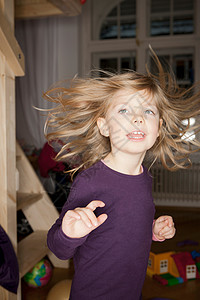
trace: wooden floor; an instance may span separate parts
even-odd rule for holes
[[[191,211],[187,209],[185,210],[181,210],[165,208],[157,208],[157,216],[164,214],[169,214],[173,215],[175,222],[177,230],[175,238],[171,240],[166,241],[162,243],[156,242],[152,242],[152,252],[159,253],[172,250],[177,252],[184,251],[190,251],[195,250],[200,251],[200,211],[194,210]],[[200,280],[194,280],[178,285],[170,287],[164,286],[152,279],[147,276],[143,288],[143,300],[149,300],[154,297],[163,297],[168,298],[174,300],[200,300]],[[24,282],[22,282],[22,292],[23,296],[22,300],[46,300],[46,296],[53,285],[57,282],[63,279],[68,279],[72,278],[73,274],[73,266],[69,270],[61,269],[54,269],[52,278],[50,282],[44,287],[35,289],[31,288],[28,288]],[[176,244],[187,239],[199,242],[199,245],[195,246],[189,245],[181,247]],[[109,300],[115,300],[114,298]]]

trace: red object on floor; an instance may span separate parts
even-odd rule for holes
[[[168,281],[160,276],[156,274],[154,276],[153,274],[153,279],[157,280],[159,282],[163,285],[167,285],[168,283]]]
[[[49,176],[48,172],[51,170],[59,172],[61,172],[65,170],[65,165],[61,162],[59,162],[55,161],[56,154],[57,154],[51,146],[47,143],[46,142],[42,150],[38,159],[38,163],[41,176],[44,177],[49,177]]]
[[[188,266],[195,265],[195,262],[192,257],[191,253],[187,252],[182,252],[175,254],[171,255],[174,260],[181,278],[183,278],[184,281],[187,281],[186,268]],[[196,278],[200,278],[199,274],[196,267]]]

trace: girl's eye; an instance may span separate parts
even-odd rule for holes
[[[154,114],[154,112],[152,110],[148,109],[146,111],[145,109],[145,114],[155,115]]]
[[[120,114],[124,114],[128,113],[128,111],[125,107],[124,109],[120,109],[119,112]]]

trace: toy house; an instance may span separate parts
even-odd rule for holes
[[[191,253],[187,252],[181,252],[179,253],[173,254],[172,257],[177,267],[177,268],[181,278],[182,277],[184,281],[187,281],[189,279],[193,279],[200,278],[196,264],[192,257]]]
[[[195,260],[190,252],[182,252],[178,253],[172,252],[168,252],[156,254],[150,252],[147,271],[147,275],[154,278],[164,285],[172,285],[184,282],[190,279],[195,279],[200,278],[197,265]]]
[[[162,274],[169,273],[174,276],[179,278],[179,274],[176,266],[172,257],[173,253],[174,254],[176,253],[171,251],[169,252],[155,254],[152,252],[150,252],[148,264],[147,275],[151,276],[151,277],[155,274],[159,275]]]

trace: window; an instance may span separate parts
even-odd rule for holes
[[[102,40],[107,39],[115,39],[134,38],[136,35],[136,0],[123,0],[122,2],[118,1],[118,4],[112,8],[110,12],[106,15],[100,26],[99,34],[98,39]],[[115,2],[114,0],[113,3]],[[108,7],[108,2],[107,5]]]
[[[84,7],[81,19],[81,35],[82,39],[81,64],[80,72],[84,75],[94,68],[101,68],[111,70],[134,69],[141,73],[145,72],[145,64],[147,63],[149,43],[163,61],[168,62],[178,78],[178,84],[184,87],[189,87],[195,81],[200,80],[200,70],[199,66],[200,60],[200,4],[200,0],[105,0],[87,0],[86,4]]]
[[[150,0],[150,36],[170,35],[185,34],[189,34],[194,33],[194,0],[189,0],[191,1],[185,0]]]
[[[131,52],[126,51],[128,52],[120,52],[104,53],[99,54],[101,55],[95,54],[94,55],[93,60],[96,68],[100,68],[100,69],[112,72],[122,72],[126,70],[136,70],[136,61],[135,52],[131,51]]]
[[[132,38],[136,36],[136,17],[135,19],[136,11],[136,2],[133,0],[125,0],[120,3],[108,14],[103,23],[100,32],[100,39],[122,38]]]
[[[163,51],[155,50],[166,72],[172,67],[174,74],[175,74],[178,85],[183,88],[189,88],[194,82],[194,77],[193,62],[194,60],[193,49],[184,49],[184,51],[180,49],[172,50],[168,49]],[[186,132],[182,137],[183,140],[190,141],[195,140],[196,136],[193,130]],[[185,126],[189,125],[191,127],[195,125],[196,121],[194,118],[191,118],[188,123],[188,120],[183,120],[182,124]],[[156,73],[155,65],[152,58],[150,58],[150,70],[154,73]],[[165,54],[165,52],[167,53],[169,54]]]
[[[188,279],[192,279],[196,278],[196,265],[189,265],[187,266],[186,267],[186,278]]]
[[[148,260],[148,267],[151,268],[152,268],[152,263],[153,265],[152,260],[150,257]]]
[[[161,260],[160,263],[160,272],[161,274],[164,273],[168,272],[168,260]]]
[[[185,88],[189,88],[194,82],[194,70],[193,65],[194,65],[193,61],[194,61],[193,49],[184,49],[184,51],[180,49],[172,50],[168,49],[163,51],[155,50],[166,72],[170,70],[171,66],[176,77],[178,85],[181,87]],[[150,71],[151,69],[153,73],[156,73],[156,70],[154,66],[153,60],[154,59],[150,58]]]

